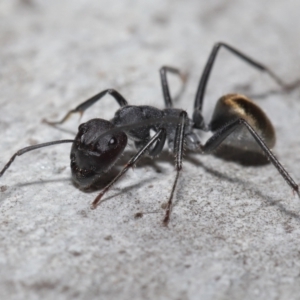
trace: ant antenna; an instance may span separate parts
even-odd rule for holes
[[[53,145],[65,143],[73,143],[77,141],[73,140],[57,140],[59,141],[55,141],[39,144],[35,145],[26,147],[19,150],[12,156],[8,162],[1,171],[0,174],[0,178],[10,166],[17,156],[20,156],[26,153],[27,152],[41,148]]]

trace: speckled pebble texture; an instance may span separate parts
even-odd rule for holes
[[[0,180],[0,299],[123,299],[191,299],[195,300],[274,299],[300,299],[300,201],[272,165],[246,166],[214,156],[186,153],[169,227],[162,226],[165,205],[175,176],[174,159],[167,151],[155,160],[144,158],[107,193],[104,202],[95,210],[90,210],[90,204],[99,192],[82,192],[72,183],[69,165],[70,144],[64,144],[37,150],[17,158]],[[131,104],[164,107],[158,71],[162,65],[175,66],[188,73],[189,77],[184,93],[174,104],[192,114],[194,96],[203,67],[215,42],[225,41],[268,66],[287,83],[300,78],[300,2],[289,0],[218,1],[178,0],[135,1],[131,0],[65,0],[1,0],[0,5],[0,154],[0,168],[22,147],[54,140],[74,138],[79,124],[77,115],[72,116],[64,125],[54,128],[41,122],[43,118],[57,120],[84,100],[106,88],[116,88]],[[237,92],[252,96],[268,114],[276,129],[277,143],[274,152],[296,181],[300,183],[300,88],[287,93],[282,91],[270,77],[257,71],[223,49],[218,56],[207,90],[204,106],[204,116],[209,122],[215,102],[223,94]],[[84,114],[81,122],[97,117],[111,119],[118,106],[108,95]],[[180,90],[180,82],[175,76],[169,76],[174,96]],[[120,161],[120,167],[133,155],[135,149],[128,147]],[[209,135],[200,135],[204,142]]]

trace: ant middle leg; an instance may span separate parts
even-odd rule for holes
[[[179,124],[177,126],[175,138],[174,148],[174,152],[176,156],[176,175],[169,198],[167,205],[165,217],[163,221],[163,225],[167,226],[169,221],[172,208],[172,204],[173,196],[175,191],[179,176],[180,172],[182,169],[182,161],[184,149],[184,142],[185,122],[187,117],[187,113],[183,110],[180,114],[180,118],[181,120]]]
[[[252,127],[249,123],[242,118],[239,118],[225,125],[216,131],[212,137],[203,145],[201,146],[201,150],[205,153],[210,153],[216,149],[225,139],[228,136],[241,126],[245,126],[249,132],[255,140],[263,152],[272,163],[286,182],[300,198],[299,187],[294,180],[289,174],[276,157],[268,147],[263,140]]]
[[[79,105],[74,109],[70,110],[62,119],[62,120],[54,122],[55,121],[49,121],[45,119],[42,121],[50,125],[57,125],[62,124],[69,119],[70,116],[75,113],[79,113],[81,117],[82,116],[85,110],[89,108],[89,107],[93,105],[107,94],[111,95],[117,102],[120,106],[121,107],[128,105],[127,101],[120,93],[113,89],[107,89],[99,93],[88,99]]]
[[[172,108],[173,106],[173,102],[170,93],[169,84],[167,78],[167,72],[169,72],[178,75],[183,83],[182,90],[184,89],[187,78],[187,74],[180,72],[180,70],[176,68],[168,66],[164,66],[160,68],[160,76],[163,94],[164,99],[166,108]],[[182,91],[178,92],[181,94]]]

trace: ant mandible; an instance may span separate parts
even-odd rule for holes
[[[160,74],[165,106],[163,110],[150,106],[143,105],[139,106],[129,105],[125,98],[115,90],[109,89],[103,91],[85,101],[74,109],[69,111],[61,121],[56,122],[44,121],[51,125],[63,124],[74,112],[82,115],[85,110],[94,104],[107,94],[111,95],[120,106],[112,120],[94,119],[80,125],[75,140],[61,140],[30,146],[19,150],[11,158],[0,173],[0,177],[4,174],[16,157],[33,150],[53,145],[65,143],[72,143],[71,154],[70,153],[72,177],[75,183],[82,189],[87,189],[100,181],[102,176],[112,167],[124,150],[127,144],[127,139],[133,140],[138,152],[133,156],[120,172],[99,194],[92,203],[91,208],[96,208],[103,196],[111,187],[129,168],[133,167],[144,154],[154,157],[161,153],[167,139],[169,149],[175,154],[176,174],[167,205],[163,224],[167,225],[170,218],[173,196],[182,166],[184,145],[188,150],[197,151],[203,154],[212,153],[226,138],[230,140],[232,145],[244,149],[250,149],[255,152],[263,152],[275,167],[287,183],[300,198],[299,188],[293,179],[270,150],[275,145],[275,133],[272,123],[263,111],[251,99],[239,94],[229,94],[220,98],[217,103],[210,123],[206,124],[202,115],[202,104],[208,80],[219,49],[223,47],[258,70],[265,72],[285,90],[291,90],[299,85],[300,81],[287,85],[268,68],[236,49],[225,43],[216,43],[211,52],[201,77],[196,94],[192,119],[187,114],[184,110],[174,108],[170,94],[167,78],[167,72],[173,73],[185,79],[178,69],[164,66],[160,70]],[[201,142],[194,129],[213,132],[213,134],[204,145]],[[150,133],[152,129],[155,133],[152,137]]]

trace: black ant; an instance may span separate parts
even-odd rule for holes
[[[173,73],[185,79],[178,69],[164,66],[160,69],[160,73],[163,93],[166,108],[162,110],[151,106],[137,106],[129,105],[122,95],[112,89],[105,90],[92,97],[67,113],[61,121],[55,122],[45,121],[51,125],[63,124],[73,113],[82,113],[108,93],[121,105],[112,120],[94,119],[80,125],[75,140],[59,140],[27,147],[16,152],[11,158],[0,173],[0,177],[4,174],[16,157],[35,149],[63,143],[72,143],[70,158],[73,181],[82,189],[87,189],[101,180],[101,176],[111,168],[120,156],[126,147],[128,138],[134,141],[137,151],[116,177],[100,192],[93,202],[91,208],[96,208],[103,196],[117,180],[145,154],[154,157],[160,154],[167,139],[169,149],[175,154],[176,175],[166,208],[166,213],[163,221],[166,226],[170,217],[173,196],[182,166],[184,148],[204,154],[211,153],[225,140],[240,149],[258,152],[262,151],[275,167],[290,187],[300,196],[299,188],[293,179],[270,150],[275,145],[275,132],[272,124],[264,112],[251,100],[241,94],[229,94],[222,97],[218,100],[210,123],[206,124],[202,115],[202,105],[206,87],[218,50],[223,47],[257,69],[267,73],[285,90],[291,90],[299,85],[299,81],[288,86],[269,69],[236,49],[224,43],[216,43],[213,48],[202,74],[195,99],[193,116],[191,120],[185,111],[174,108],[170,94],[167,78],[167,72]],[[194,129],[213,132],[212,137],[203,145]],[[152,137],[150,130],[156,132]]]

